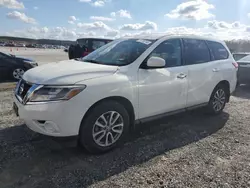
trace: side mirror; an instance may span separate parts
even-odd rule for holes
[[[151,68],[161,68],[165,67],[166,63],[164,59],[159,57],[150,57],[147,61],[147,66]]]

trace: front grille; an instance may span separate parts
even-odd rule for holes
[[[17,91],[17,95],[23,99],[27,93],[28,91],[32,86],[32,85],[28,83],[24,80],[21,80],[19,84],[19,87]]]

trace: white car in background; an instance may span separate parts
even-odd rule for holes
[[[176,35],[169,35],[160,37],[144,37],[120,39],[111,42],[105,45],[81,59],[52,63],[29,70],[23,75],[23,79],[17,84],[14,100],[14,109],[25,122],[28,127],[34,131],[43,134],[58,137],[78,135],[80,143],[89,151],[95,153],[105,152],[115,147],[125,139],[130,127],[134,124],[151,120],[171,114],[200,107],[206,107],[211,114],[219,114],[224,108],[236,86],[237,78],[237,65],[224,42],[218,40],[196,36]]]

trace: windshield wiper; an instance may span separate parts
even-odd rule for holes
[[[89,59],[85,59],[82,61],[87,62],[98,64],[101,64],[101,62],[94,60]]]

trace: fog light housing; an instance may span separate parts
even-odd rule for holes
[[[48,121],[38,120],[40,121],[36,121],[40,128],[42,128],[45,132],[50,133],[59,133],[59,129],[57,125],[53,122],[52,121]]]

